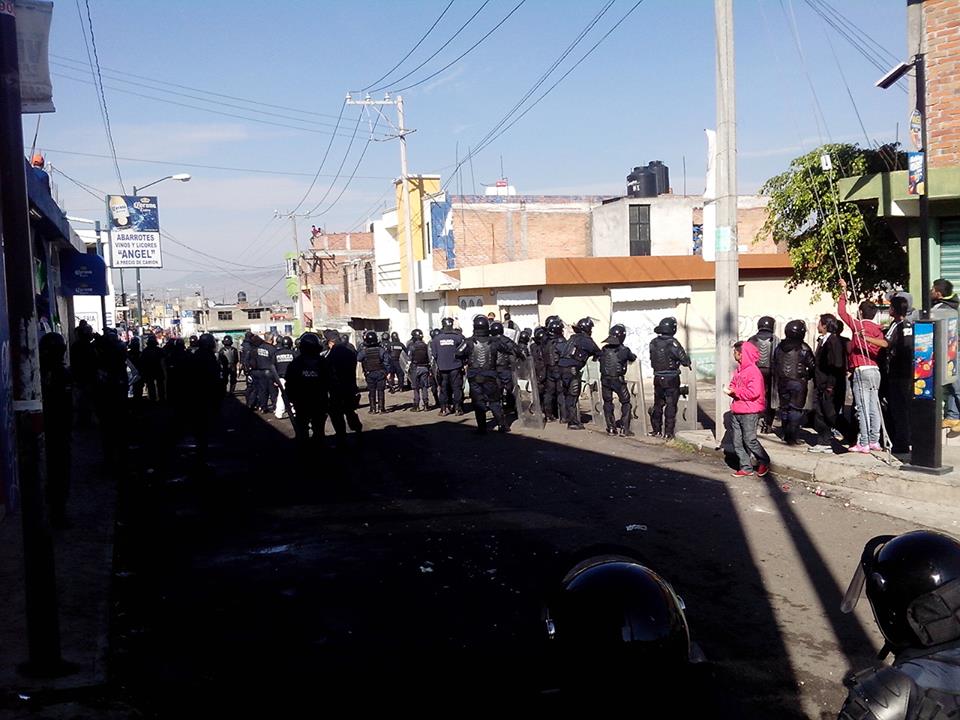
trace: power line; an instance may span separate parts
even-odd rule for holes
[[[88,64],[93,78],[93,82],[98,94],[98,105],[114,167],[121,190],[126,194],[125,188],[117,159],[117,154],[112,132],[108,109],[102,84],[102,80],[91,15],[88,0],[85,0],[90,35],[89,42],[84,24],[84,19],[79,0],[75,0],[85,47],[88,58]],[[93,54],[91,57],[91,44],[93,48]]]
[[[290,213],[295,214],[303,204],[313,189],[317,181],[324,166],[332,146],[334,139],[332,134],[320,163],[320,164],[308,188],[296,206]],[[334,134],[339,127],[343,113],[347,104],[345,97],[340,109]]]
[[[490,30],[464,52],[456,58],[435,72],[416,82],[393,91],[393,92],[398,93],[420,85],[435,77],[445,71],[453,65],[458,62],[483,42],[506,22],[527,0],[520,0],[510,11],[506,16],[502,19]]]
[[[132,73],[108,68],[103,68],[104,73],[136,78],[150,83],[194,91],[209,95],[272,108],[286,110],[306,115],[321,117],[336,118],[336,115],[315,112],[288,106],[273,104],[203,89],[191,86],[170,82]],[[64,61],[76,63],[83,65],[82,61],[50,52],[51,57]]]
[[[386,198],[391,193],[391,189],[383,193],[379,199],[367,210],[363,214],[359,219],[349,226],[349,230],[351,231],[365,223],[369,218],[373,211],[375,210],[383,204]]]
[[[255,265],[249,265],[218,257],[196,249],[178,240],[165,231],[160,230],[160,234],[173,243],[201,256],[214,260],[220,263],[227,263],[242,268],[249,268],[258,269],[263,266]]]
[[[338,195],[327,208],[316,214],[316,216],[322,216],[329,212],[337,204],[351,184],[357,171],[358,170],[371,143],[369,136],[359,156],[351,174]],[[379,115],[374,123],[373,129],[371,132],[376,129],[376,126],[380,119]]]
[[[838,21],[876,49],[881,57],[885,55],[887,63],[893,63],[898,62],[899,58],[839,11],[826,0],[816,0],[817,4],[821,5],[824,9],[837,19]]]
[[[106,193],[105,192],[86,184],[71,177],[55,166],[51,166],[51,171],[58,173],[66,179],[76,185],[81,189],[102,202],[105,200]]]
[[[257,118],[242,115],[177,101],[121,88],[109,87],[112,91],[165,103],[172,105],[201,111],[217,115],[239,119],[266,125],[281,127],[318,134],[327,135],[333,134],[330,131]],[[86,84],[90,84],[88,81],[58,72],[53,72],[51,75]],[[306,122],[295,118],[290,119],[295,122]]]
[[[236,256],[238,260],[244,256],[255,244],[263,234],[272,222],[278,219],[276,215],[271,215],[267,222],[254,237],[248,245]]]
[[[342,158],[335,177],[330,183],[326,191],[319,201],[310,210],[305,213],[306,217],[310,217],[322,203],[326,200],[340,176],[348,156],[351,150],[359,129],[360,123],[363,117],[363,110],[361,109],[351,137],[346,150]]]
[[[362,89],[362,93],[383,80],[387,77],[403,64],[422,43],[433,30],[445,15],[452,5],[455,0],[451,0],[439,16],[434,22],[420,38],[417,42],[398,63],[380,77]]]
[[[385,89],[391,85],[401,82],[415,73],[441,52],[469,25],[485,7],[489,4],[490,0],[485,0],[482,4],[458,29],[443,45],[415,68],[391,83],[374,88],[369,92],[377,92]]]
[[[311,172],[285,171],[227,166],[218,166],[178,161],[171,161],[117,156],[120,160],[150,164],[218,170],[222,171],[241,172],[287,176],[310,177],[315,174]],[[112,159],[109,155],[98,154],[48,148],[44,152],[85,157]],[[394,176],[358,176],[357,179],[376,180],[392,180]],[[322,175],[319,177],[336,177],[333,175]]]

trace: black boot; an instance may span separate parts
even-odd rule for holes
[[[628,437],[632,437],[636,435],[630,428],[632,417],[628,414],[621,419],[621,432],[623,436]]]

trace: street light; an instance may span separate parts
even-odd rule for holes
[[[139,187],[135,186],[131,189],[135,197],[139,192],[146,188],[167,180],[174,180],[184,182],[191,180],[191,175],[187,173],[178,173],[161,178]],[[141,270],[138,266],[136,269],[136,278],[138,302],[138,311],[137,326],[142,328],[142,317],[143,319],[142,303]]]

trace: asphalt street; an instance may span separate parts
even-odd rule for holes
[[[355,707],[384,701],[433,710],[501,698],[546,705],[558,702],[556,648],[544,638],[543,604],[554,584],[583,555],[612,549],[631,553],[671,582],[686,604],[692,636],[708,659],[682,681],[697,690],[668,699],[682,718],[693,702],[713,709],[713,717],[772,718],[833,718],[843,699],[843,675],[871,664],[881,643],[866,602],[851,616],[840,614],[840,599],[867,538],[912,529],[904,522],[858,509],[775,477],[734,479],[724,462],[645,439],[624,439],[552,425],[543,430],[477,435],[472,415],[446,418],[399,409],[380,416],[360,410],[365,432],[296,464],[290,421],[252,413],[231,397],[214,440],[209,471],[185,472],[186,462],[135,448],[137,472],[120,498],[110,668],[119,685],[143,714],[170,717],[198,708],[348,703]],[[147,437],[162,437],[168,419],[158,414]],[[406,393],[388,396],[388,407],[410,402]]]

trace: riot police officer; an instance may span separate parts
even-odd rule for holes
[[[387,372],[390,367],[390,355],[378,339],[376,333],[368,330],[363,337],[363,345],[357,353],[357,360],[360,364],[363,371],[368,392],[369,412],[375,414],[385,412],[385,393]]]
[[[279,396],[276,401],[275,415],[279,420],[285,415],[286,409],[285,395],[284,390],[286,373],[289,366],[298,354],[298,350],[294,348],[293,338],[285,335],[280,342],[280,346],[275,353],[275,365],[278,377],[277,379],[280,389]]]
[[[327,345],[326,358],[330,369],[329,412],[330,420],[338,440],[345,438],[347,426],[354,432],[359,434],[362,430],[362,425],[356,413],[359,399],[356,377],[357,353],[343,340],[343,336],[334,330],[326,330],[323,335]]]
[[[815,358],[813,352],[804,340],[807,330],[805,322],[801,320],[791,320],[784,328],[785,339],[778,344],[774,353],[773,366],[777,384],[780,415],[784,441],[789,444],[796,444],[808,392],[808,380],[812,377],[815,366]]]
[[[279,378],[276,371],[275,362],[275,354],[273,346],[260,337],[255,335],[251,339],[252,347],[249,363],[249,373],[252,377],[255,391],[255,397],[254,406],[264,413],[272,412],[269,399],[272,390]]]
[[[486,433],[486,412],[488,408],[493,414],[501,433],[509,430],[502,410],[500,390],[496,369],[497,352],[510,352],[506,345],[502,336],[490,337],[490,323],[487,317],[478,314],[473,321],[473,335],[462,343],[457,352],[458,356],[467,360],[467,376],[470,386],[471,398],[476,419],[478,432]],[[521,356],[521,351],[514,346],[516,355]]]
[[[765,410],[761,415],[761,432],[766,433],[772,432],[773,414],[773,407],[771,401],[772,384],[771,380],[774,354],[780,339],[774,333],[776,319],[769,316],[762,316],[757,323],[757,332],[748,340],[759,350],[759,358],[756,364],[763,378],[765,390],[765,400],[766,406]]]
[[[504,349],[497,354],[496,364],[498,379],[501,390],[502,406],[505,412],[516,411],[515,394],[515,372],[519,346],[511,339],[504,335],[504,325],[499,322],[492,322],[490,326],[490,337],[502,337]],[[522,357],[523,353],[521,351],[518,356]]]
[[[401,341],[397,332],[393,332],[390,337],[389,346],[388,346],[390,354],[392,371],[388,381],[391,393],[403,390],[405,384],[404,379],[404,375],[401,362],[401,358],[406,351],[406,347]]]
[[[677,322],[672,316],[662,319],[655,330],[658,334],[650,343],[650,354],[651,364],[654,374],[654,404],[650,412],[651,420],[651,436],[669,439],[674,438],[677,409],[680,392],[680,366],[691,367],[691,362],[680,342],[676,340]]]
[[[322,344],[319,336],[312,332],[306,332],[300,337],[298,342],[300,354],[288,365],[286,376],[286,394],[294,410],[293,421],[298,445],[302,451],[309,449],[311,445],[317,448],[322,445],[327,415],[331,376],[327,358],[322,355]]]
[[[592,338],[593,321],[589,318],[581,318],[574,327],[574,333],[567,341],[558,362],[563,401],[565,402],[565,413],[568,429],[580,430],[584,429],[579,416],[579,398],[581,390],[581,373],[588,359],[599,357],[600,349]]]
[[[544,367],[544,389],[543,408],[546,421],[550,422],[565,418],[565,404],[562,398],[562,386],[559,359],[565,351],[567,341],[563,336],[564,324],[558,316],[551,316],[546,320],[545,333],[546,337],[542,345],[542,355]]]
[[[439,374],[436,359],[433,353],[432,342],[435,337],[440,334],[439,328],[432,328],[429,333],[428,350],[430,358],[429,381],[430,391],[433,397],[435,407],[440,407],[439,394],[439,380],[438,378]]]
[[[960,551],[960,544],[952,537],[931,531],[919,530],[896,536],[877,536],[866,543],[853,578],[844,597],[841,610],[846,613],[853,612],[864,589],[885,642],[881,658],[892,652],[895,658],[890,666],[880,665],[853,675],[844,681],[849,693],[839,715],[839,720],[920,720],[960,717]]]
[[[541,408],[545,407],[544,402],[545,402],[546,368],[544,361],[544,344],[546,341],[546,329],[542,326],[538,326],[533,331],[532,338],[533,342],[528,345],[528,350],[533,360],[534,369]]]
[[[423,334],[421,329],[414,329],[411,334],[411,338],[405,349],[410,361],[409,375],[413,391],[413,406],[410,411],[416,412],[429,410],[429,398],[428,393],[430,369],[430,358],[427,344],[423,340]]]
[[[457,357],[457,351],[464,342],[464,338],[462,334],[454,329],[454,319],[447,317],[442,319],[440,332],[431,341],[432,354],[436,362],[440,385],[439,397],[441,408],[440,415],[445,416],[454,412],[458,415],[463,415],[463,377],[462,373],[463,365],[462,360]]]
[[[621,323],[612,327],[601,351],[600,357],[601,389],[607,433],[613,435],[617,434],[618,424],[614,418],[613,394],[616,393],[620,401],[621,411],[621,418],[619,422],[619,430],[625,436],[635,436],[630,427],[632,416],[632,405],[625,379],[627,364],[636,361],[637,357],[625,344],[626,329]]]

